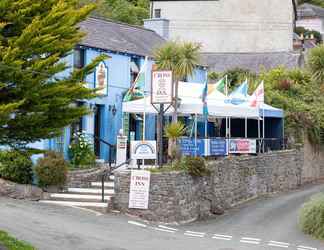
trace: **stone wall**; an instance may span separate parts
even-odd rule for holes
[[[66,186],[68,187],[83,188],[87,188],[91,186],[91,182],[101,181],[101,177],[103,172],[106,168],[108,166],[97,166],[99,167],[89,169],[77,170],[69,171],[67,179],[67,183]]]
[[[10,181],[5,180],[0,178],[0,196],[11,197],[9,198],[20,199],[39,200],[43,198],[43,191],[39,188],[35,186],[31,185],[18,184]]]
[[[192,177],[184,172],[158,173],[152,173],[151,178],[149,202],[149,210],[128,209],[129,190],[130,178],[130,172],[126,171],[115,173],[115,196],[113,200],[113,207],[123,212],[138,216],[144,219],[168,223],[177,222],[181,223],[191,221],[212,215],[221,213],[225,210],[237,204],[268,193],[285,191],[294,189],[303,184],[302,178],[303,164],[303,153],[298,150],[289,150],[254,156],[234,156],[207,163],[213,172],[210,176],[202,178]]]

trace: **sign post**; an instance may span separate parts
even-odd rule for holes
[[[118,166],[123,163],[126,162],[127,158],[127,136],[119,135],[117,137],[117,144],[116,161],[116,165]]]
[[[161,167],[163,163],[163,121],[164,113],[169,109],[172,104],[173,100],[173,80],[172,71],[152,71],[151,94],[151,103],[155,108],[158,112],[157,136],[158,146],[158,165]],[[164,104],[170,104],[165,111]],[[154,105],[159,105],[158,108]]]
[[[130,187],[129,200],[129,208],[144,209],[148,209],[149,196],[150,182],[150,173],[149,171],[137,170],[132,170],[131,173]]]

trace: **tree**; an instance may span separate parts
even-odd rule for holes
[[[309,3],[312,4],[317,5],[324,8],[324,4],[323,0],[299,0],[298,3],[299,4]]]
[[[78,0],[82,6],[83,4],[96,3],[97,7],[92,14],[96,16],[99,16],[111,19],[117,21],[123,22],[136,25],[142,25],[144,19],[149,18],[149,0]]]
[[[174,111],[172,119],[175,124],[177,121],[178,99],[178,82],[181,80],[185,80],[188,76],[192,76],[199,62],[199,52],[202,45],[198,44],[189,42],[180,43],[172,41],[166,43],[161,47],[155,51],[154,55],[157,67],[160,70],[169,70],[173,71],[173,75],[175,90],[174,107]]]
[[[61,134],[63,128],[89,112],[86,107],[77,107],[74,103],[79,100],[93,98],[95,94],[94,90],[88,89],[83,82],[84,76],[93,71],[95,66],[106,57],[98,57],[90,64],[81,70],[75,70],[69,75],[64,78],[59,78],[58,74],[69,68],[61,59],[68,55],[82,38],[84,34],[79,31],[77,24],[86,18],[90,12],[94,9],[94,5],[87,5],[81,8],[77,7],[78,0],[50,0],[46,1],[36,0],[1,0],[0,5],[0,111],[0,143],[16,147],[26,147],[27,144],[43,139],[56,137]]]

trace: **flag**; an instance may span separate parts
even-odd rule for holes
[[[208,85],[211,87],[208,90],[208,94],[206,95],[209,95],[215,91],[216,90],[224,94],[225,92],[225,77],[223,77],[223,78],[219,80],[216,84]]]
[[[259,105],[264,103],[264,81],[261,82],[261,83],[254,92],[251,97],[250,102],[250,106],[255,107],[259,106]]]
[[[230,95],[230,97],[240,99],[238,98],[245,99],[246,99],[248,95],[248,80],[246,79],[242,84],[233,91]]]
[[[208,107],[207,103],[208,87],[208,76],[206,79],[205,85],[203,89],[202,97],[203,107],[203,114],[206,120],[208,117]]]
[[[133,84],[129,90],[126,93],[123,99],[124,102],[135,100],[139,99],[144,98],[145,94],[144,92],[145,90],[146,71],[147,69],[148,58],[146,56],[144,63],[141,68]]]

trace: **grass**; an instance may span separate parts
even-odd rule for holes
[[[34,247],[27,243],[23,241],[18,240],[7,233],[3,231],[0,231],[0,245],[4,246],[5,247],[9,250],[36,250]]]

